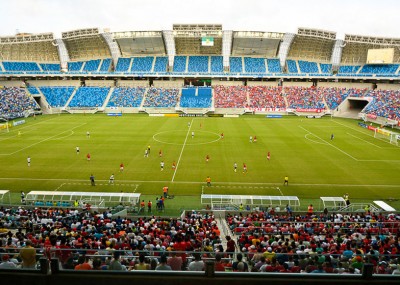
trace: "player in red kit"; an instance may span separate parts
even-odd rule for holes
[[[247,173],[247,166],[244,162],[243,165],[243,173]]]
[[[270,152],[268,152],[267,155],[267,159],[269,162],[270,158]]]
[[[206,162],[208,162],[210,158],[210,156],[208,155],[206,155]]]

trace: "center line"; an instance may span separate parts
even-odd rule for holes
[[[193,119],[192,119],[184,141],[180,154],[180,155],[177,162],[175,171],[174,172],[171,182],[173,182],[177,171],[179,166],[180,160],[182,156],[184,150],[188,137],[189,134],[193,123]]]

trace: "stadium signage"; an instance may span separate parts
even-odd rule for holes
[[[280,115],[266,115],[266,118],[281,118],[284,116]]]
[[[202,114],[179,114],[179,117],[203,117],[206,115]]]
[[[321,113],[322,111],[322,109],[307,109],[300,108],[296,109],[296,112],[310,112]]]
[[[107,116],[122,116],[122,113],[107,113]]]
[[[222,114],[209,114],[206,116],[211,117],[224,117],[224,115]]]
[[[367,117],[371,119],[376,120],[377,118],[377,116],[373,114],[367,114]]]
[[[21,125],[25,123],[25,120],[18,120],[20,121],[15,121],[13,122],[13,126],[16,126]]]

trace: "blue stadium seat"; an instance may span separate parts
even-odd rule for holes
[[[114,90],[107,105],[107,107],[140,107],[140,105],[143,99],[146,88],[144,87],[137,87],[133,88],[125,87],[118,87],[114,89]]]
[[[91,72],[93,71],[97,71],[100,65],[101,60],[99,59],[95,59],[97,60],[92,60],[85,62],[84,66],[83,71]]]
[[[368,74],[381,74],[394,75],[399,67],[399,64],[367,64],[363,66],[359,73]]]
[[[116,72],[127,72],[130,66],[132,58],[119,58],[117,64],[116,68],[115,69]]]
[[[188,68],[188,72],[197,72],[208,73],[209,71],[209,56],[189,56]]]
[[[131,69],[131,72],[150,72],[152,68],[154,60],[154,57],[152,56],[148,56],[146,57],[134,57]]]
[[[103,59],[99,70],[101,72],[108,72],[110,70],[111,66],[111,64],[112,60],[109,58],[105,58],[107,59]]]
[[[9,119],[13,119],[17,118],[24,117],[26,111],[31,111],[40,110],[40,107],[33,98],[32,96],[27,95],[25,88],[9,87],[0,88],[0,116]]]
[[[153,72],[157,72],[155,73],[162,72],[167,72],[168,61],[168,57],[156,57],[156,59]]]
[[[174,60],[173,71],[174,72],[186,72],[186,68],[187,56],[175,56]]]
[[[221,56],[211,56],[211,73],[223,73],[224,70],[223,65],[223,57]]]
[[[266,73],[265,59],[263,58],[258,58],[244,57],[245,71],[245,73]]]
[[[68,62],[68,70],[69,72],[73,71],[80,72],[83,66],[84,62],[78,61],[80,62]]]
[[[338,74],[356,74],[360,68],[361,66],[358,65],[354,66],[346,65],[342,65],[344,66],[340,66],[338,70]]]
[[[180,99],[180,106],[184,108],[207,108],[211,107],[212,99],[211,101],[211,96],[212,92],[210,87],[202,87],[200,88],[190,87],[188,88],[182,88],[182,95]]]
[[[316,62],[311,62],[302,60],[298,60],[299,70],[300,68],[300,73],[319,73],[319,71],[318,66]]]
[[[294,60],[287,60],[287,64],[288,72],[291,73],[298,73],[298,69],[296,63],[296,61]]]
[[[146,95],[145,100],[143,107],[157,107],[155,108],[162,107],[174,107],[176,106],[179,93],[179,89],[174,88],[172,89],[160,88],[150,87]]]
[[[68,106],[72,108],[89,108],[102,107],[103,104],[107,96],[110,89],[109,87],[79,87],[74,96],[70,102]]]
[[[52,72],[50,71],[56,72],[60,72],[61,68],[61,65],[60,64],[48,63],[41,63],[40,65],[43,71]]]
[[[230,72],[233,73],[242,73],[243,71],[242,57],[230,57]]]
[[[320,63],[320,67],[321,73],[327,74],[331,74],[332,72],[332,64],[328,64]]]
[[[4,61],[3,64],[4,69],[7,71],[18,71],[25,72],[29,71],[34,72],[39,72],[41,71],[37,63],[35,62],[14,62]]]
[[[30,94],[35,95],[36,95],[40,94],[39,90],[34,86],[28,86],[27,88]]]
[[[279,59],[267,59],[268,71],[271,73],[281,73],[282,71]]]
[[[70,97],[74,91],[76,87],[53,86],[43,86],[38,88],[40,89],[40,90],[44,96],[45,96],[46,100],[51,107],[64,107]]]

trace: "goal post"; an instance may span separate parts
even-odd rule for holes
[[[398,145],[398,141],[400,138],[400,134],[396,133],[380,128],[376,128],[374,131],[374,137],[378,139],[385,140],[386,140],[390,143],[396,145]]]

